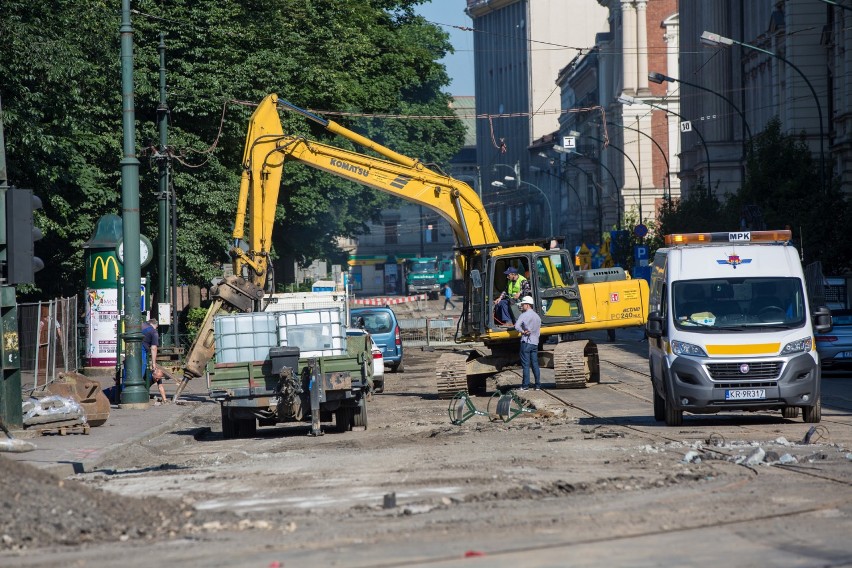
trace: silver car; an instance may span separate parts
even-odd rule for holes
[[[821,365],[824,370],[844,369],[852,369],[852,310],[831,310],[833,327],[830,332],[820,334],[816,336],[816,348],[819,355]]]

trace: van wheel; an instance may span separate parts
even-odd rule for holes
[[[802,414],[803,422],[808,423],[819,423],[821,420],[821,401],[818,397],[814,405],[810,406],[802,407]]]
[[[786,407],[782,409],[782,416],[786,419],[794,419],[798,417],[800,411],[799,407]]]
[[[404,372],[404,362],[402,358],[401,358],[399,362],[395,365],[391,366],[391,370],[395,373],[399,373]]]
[[[667,426],[681,426],[683,422],[683,411],[675,409],[668,397],[664,401],[664,418]]]
[[[658,394],[652,382],[653,400],[654,415],[654,419],[659,422],[665,420],[666,413],[665,406],[666,406],[664,398]]]

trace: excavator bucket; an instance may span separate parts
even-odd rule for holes
[[[59,373],[59,378],[46,386],[45,390],[52,394],[72,399],[79,403],[85,412],[87,424],[92,427],[96,427],[105,423],[109,417],[110,407],[110,401],[103,392],[99,382],[76,372]]]

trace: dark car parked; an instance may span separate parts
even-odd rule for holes
[[[350,319],[350,327],[357,328],[361,327],[367,330],[382,351],[385,365],[389,366],[392,372],[404,372],[403,351],[399,323],[392,309],[388,307],[366,307],[351,310]]]
[[[852,310],[831,310],[833,327],[830,332],[816,335],[816,347],[823,369],[830,370],[840,368],[852,369]]]

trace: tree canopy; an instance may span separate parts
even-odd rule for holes
[[[743,187],[734,195],[718,196],[700,182],[686,198],[665,201],[661,208],[659,229],[651,248],[662,245],[662,235],[679,232],[727,231],[733,228],[764,229],[782,229],[789,226],[793,233],[793,240],[800,247],[805,263],[821,261],[826,274],[840,274],[849,270],[849,260],[852,256],[852,245],[844,233],[852,220],[852,208],[836,182],[824,189],[820,187],[818,167],[807,144],[798,137],[782,133],[780,120],[776,117],[770,121],[765,129],[753,138],[753,151],[749,154]]]
[[[178,274],[187,283],[203,283],[219,273],[219,264],[226,261],[235,210],[245,130],[254,105],[271,91],[301,107],[334,114],[333,119],[400,152],[433,163],[446,163],[463,143],[463,127],[459,121],[376,118],[369,115],[448,115],[448,75],[439,60],[451,49],[447,34],[412,11],[422,0],[282,0],[271,2],[222,0],[133,1],[135,107],[140,167],[141,231],[156,243],[158,178],[154,152],[159,139],[156,122],[159,99],[159,38],[165,34],[169,116],[169,146],[173,161],[173,185],[178,205]],[[121,213],[122,108],[118,3],[99,0],[62,0],[46,5],[20,0],[6,0],[0,15],[0,86],[10,184],[33,189],[45,205],[37,220],[46,236],[36,246],[47,267],[35,276],[43,295],[73,294],[82,290],[83,245],[91,236],[101,215]],[[360,235],[391,198],[375,191],[304,167],[288,166],[283,180],[274,241],[277,254],[305,262],[334,255],[336,237]],[[346,142],[315,131],[299,116],[283,115],[286,133],[303,134],[346,148]]]

